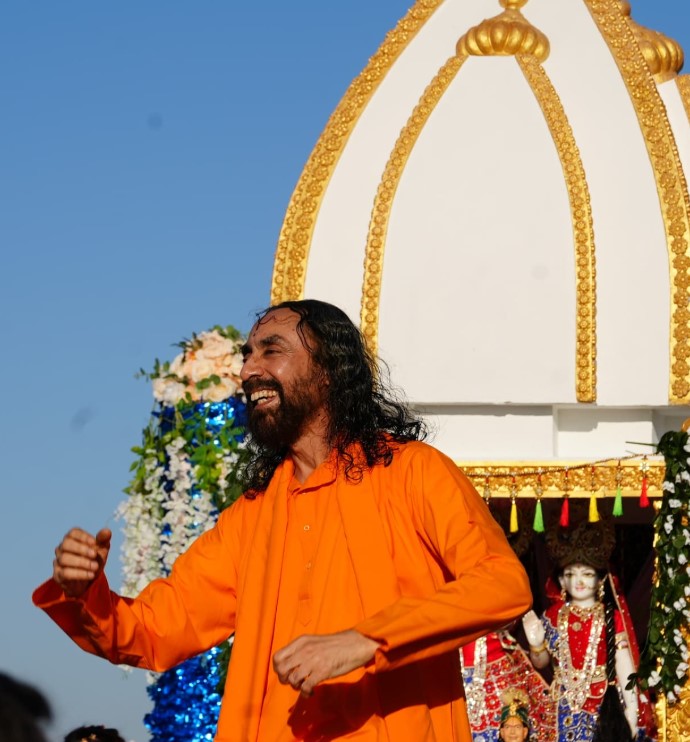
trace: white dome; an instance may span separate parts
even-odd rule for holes
[[[619,455],[628,440],[649,441],[687,417],[690,397],[690,248],[690,209],[686,173],[690,173],[690,81],[679,75],[683,51],[672,41],[631,21],[628,3],[607,0],[419,0],[397,26],[347,92],[321,136],[292,196],[276,253],[271,300],[318,297],[339,305],[357,320],[413,403],[428,413],[439,426],[438,445],[457,458],[494,460]]]

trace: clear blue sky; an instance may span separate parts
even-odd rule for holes
[[[131,446],[138,443],[152,405],[148,384],[133,379],[136,370],[173,355],[172,343],[219,322],[248,330],[254,312],[268,302],[274,248],[290,194],[321,129],[346,88],[413,0],[309,0],[248,2],[163,0],[103,2],[5,0],[0,11],[0,234],[3,268],[0,278],[3,400],[0,451],[4,535],[0,543],[0,582],[4,590],[0,637],[0,668],[35,683],[47,693],[55,708],[54,740],[81,722],[113,724],[135,742],[148,739],[141,720],[149,707],[141,672],[129,674],[82,653],[30,604],[30,591],[51,572],[52,549],[74,523],[95,530],[111,521],[128,479]],[[634,18],[676,37],[690,55],[690,6],[686,0],[632,0]],[[111,560],[111,582],[119,585],[118,560]]]

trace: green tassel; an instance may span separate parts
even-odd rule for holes
[[[617,487],[616,494],[612,514],[616,517],[621,517],[623,514],[622,489],[620,485]]]
[[[544,530],[544,525],[541,501],[537,499],[536,504],[533,526],[534,532],[539,533],[543,533],[545,529]]]

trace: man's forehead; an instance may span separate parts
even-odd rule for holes
[[[296,330],[296,327],[299,321],[299,315],[286,307],[274,310],[270,310],[254,324],[250,332],[250,336],[254,336],[258,334],[271,333],[277,332],[278,328],[284,331]]]
[[[247,345],[262,344],[269,340],[277,340],[282,339],[291,344],[297,340],[308,352],[312,350],[309,340],[312,336],[309,328],[300,326],[301,318],[300,314],[286,307],[282,307],[274,310],[270,310],[254,324],[249,334]]]

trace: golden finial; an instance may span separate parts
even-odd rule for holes
[[[682,67],[684,62],[684,51],[678,42],[654,30],[641,26],[632,19],[630,3],[626,0],[619,0],[623,14],[628,20],[644,58],[652,74],[657,82],[662,82],[675,77]]]
[[[456,53],[460,56],[472,55],[477,56],[497,56],[532,55],[540,62],[545,61],[549,54],[550,46],[546,35],[529,23],[519,10],[526,4],[527,0],[499,0],[500,4],[505,10],[497,16],[483,21],[461,37],[456,46]]]

